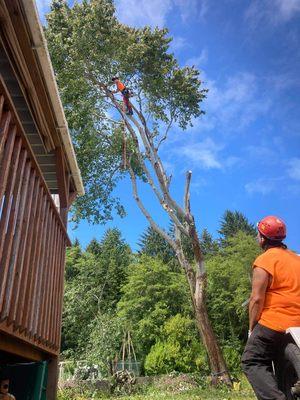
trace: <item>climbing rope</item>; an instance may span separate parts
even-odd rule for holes
[[[125,121],[123,121],[122,130],[122,134],[123,138],[122,143],[122,167],[124,170],[127,169],[127,141],[126,130],[126,126]]]

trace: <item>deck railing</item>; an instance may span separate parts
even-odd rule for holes
[[[65,249],[68,242],[66,231],[25,135],[12,103],[2,86],[0,93],[0,330],[32,344],[50,353],[58,353],[60,345],[61,315],[62,307]]]

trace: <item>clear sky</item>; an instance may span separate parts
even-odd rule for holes
[[[283,218],[288,226],[287,244],[293,249],[300,253],[300,109],[300,0],[116,0],[117,16],[122,22],[136,26],[150,25],[167,26],[173,39],[172,49],[182,65],[196,65],[202,72],[203,85],[210,90],[203,105],[206,115],[194,121],[194,127],[182,133],[176,129],[171,132],[169,142],[162,147],[162,158],[166,163],[168,171],[173,174],[173,193],[178,200],[183,197],[185,171],[190,169],[194,172],[191,191],[192,207],[199,231],[205,227],[216,237],[221,217],[226,209],[242,211],[251,222],[255,223],[265,215],[275,214]],[[126,180],[119,185],[116,192],[125,205],[128,215],[123,219],[117,218],[105,226],[91,226],[84,222],[75,230],[70,230],[71,239],[78,237],[84,247],[93,237],[100,238],[107,227],[118,226],[134,250],[141,233],[148,226],[131,196],[130,182]],[[146,189],[143,193],[147,204],[164,227],[168,221],[159,211],[159,207]],[[37,4],[42,18],[49,8],[50,1],[38,0]]]

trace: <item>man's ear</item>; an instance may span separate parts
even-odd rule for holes
[[[259,242],[260,247],[263,247],[265,243],[265,238],[258,232],[257,238],[258,244]]]
[[[266,239],[262,236],[260,236],[260,239],[261,247],[265,247],[264,246],[266,242]]]

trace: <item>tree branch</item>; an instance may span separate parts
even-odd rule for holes
[[[137,203],[141,211],[148,221],[152,228],[162,236],[170,245],[174,250],[176,253],[177,251],[177,246],[174,240],[162,229],[158,226],[144,206],[138,194],[136,180],[136,178],[131,166],[131,157],[129,160],[129,169],[132,186],[133,192],[133,196]]]
[[[171,117],[168,125],[164,135],[160,140],[157,145],[156,147],[156,151],[158,151],[159,148],[162,143],[162,142],[166,140],[170,129],[173,123],[173,117]]]
[[[186,180],[185,193],[184,198],[185,212],[187,216],[190,216],[190,185],[191,181],[192,171],[188,171],[186,174]]]

